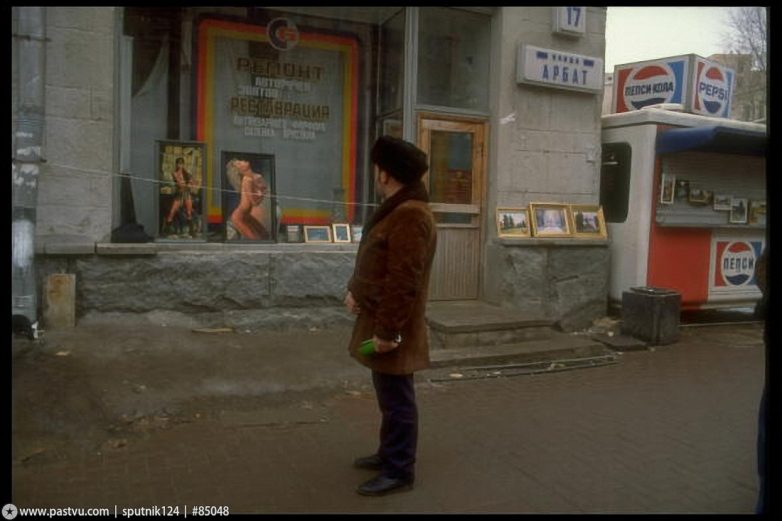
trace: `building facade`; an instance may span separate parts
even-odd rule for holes
[[[42,7],[13,9],[13,97],[15,165],[21,165],[19,130],[25,118],[27,76],[38,74],[44,90],[41,154],[33,204],[15,197],[15,206],[32,205],[35,288],[14,286],[15,307],[33,290],[38,312],[43,283],[51,273],[75,273],[77,316],[135,313],[158,319],[253,328],[322,325],[352,321],[341,306],[363,224],[377,204],[368,152],[377,135],[392,134],[414,142],[430,155],[430,170],[425,178],[438,222],[438,247],[430,289],[430,300],[483,300],[534,317],[554,317],[565,330],[584,327],[606,312],[609,238],[574,233],[570,205],[598,205],[606,9],[601,7],[294,7],[262,8]],[[534,227],[537,209],[561,210],[563,233],[546,236]],[[41,41],[41,70],[32,73],[18,66],[28,41]],[[504,229],[497,212],[522,212],[528,221],[521,232]],[[152,238],[146,242],[132,242],[120,232],[135,221]],[[35,10],[42,38],[30,38],[28,9]]]

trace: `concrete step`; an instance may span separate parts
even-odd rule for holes
[[[551,361],[563,359],[598,357],[617,357],[616,352],[603,344],[589,338],[561,333],[552,330],[548,338],[508,344],[466,346],[449,349],[430,350],[431,370],[435,370],[448,367],[462,367],[496,365],[504,364]]]
[[[491,346],[516,343],[549,338],[552,333],[553,321],[539,316],[530,316],[518,310],[498,307],[479,301],[455,301],[451,302],[433,302],[427,306],[427,321],[429,328],[431,351],[479,346]]]

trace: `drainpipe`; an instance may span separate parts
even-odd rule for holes
[[[12,317],[15,331],[23,330],[33,339],[38,337],[37,294],[35,266],[34,262],[37,188],[41,164],[44,126],[45,60],[45,7],[13,7],[17,20],[17,31],[13,36],[16,47],[15,59],[17,63],[18,73],[16,116],[12,139],[13,153],[12,164]]]

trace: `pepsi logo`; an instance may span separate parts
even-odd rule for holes
[[[295,24],[290,20],[283,18],[277,18],[270,21],[267,27],[267,34],[270,44],[276,49],[283,51],[291,50],[299,43],[299,31]]]
[[[728,285],[738,286],[746,284],[753,278],[756,258],[755,252],[749,243],[743,242],[732,242],[723,252],[720,262],[722,274],[725,281]]]
[[[724,108],[729,98],[729,87],[724,73],[719,67],[713,66],[707,66],[698,77],[697,89],[698,95],[706,111],[710,114],[719,114]],[[702,69],[704,64],[699,64]]]
[[[643,66],[632,71],[624,87],[624,95],[626,102],[635,109],[639,109],[649,105],[669,102],[674,95],[676,78],[670,67],[663,63]]]

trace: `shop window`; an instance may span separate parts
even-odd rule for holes
[[[383,114],[402,109],[404,81],[404,53],[405,31],[405,13],[404,9],[382,24],[380,32],[380,48],[379,65],[380,69],[379,94],[379,113]]]
[[[156,140],[180,139],[179,115],[180,61],[180,10],[176,8],[155,8],[127,7],[124,13],[124,34],[126,38],[129,70],[123,70],[123,81],[130,83],[130,89],[123,89],[129,99],[122,99],[130,116],[130,127],[122,154],[129,158],[124,166],[132,176],[133,198],[138,220],[152,236],[158,233],[157,216],[167,211],[159,208],[160,199],[156,171]]]
[[[602,145],[602,160],[600,186],[600,204],[602,205],[606,222],[615,223],[622,223],[626,221],[628,212],[631,168],[631,146],[627,143],[608,143]]]
[[[287,225],[361,224],[365,215],[360,204],[367,196],[368,162],[364,136],[371,130],[374,117],[367,109],[376,105],[365,96],[377,94],[376,54],[380,21],[374,11],[341,12],[311,7],[312,13],[276,11],[257,8],[170,8],[127,7],[124,12],[123,52],[129,55],[123,75],[130,128],[123,146],[134,181],[133,194],[139,222],[157,239],[227,241],[285,241]],[[232,224],[244,189],[264,192],[264,197],[247,197],[265,232],[242,236],[243,223]],[[389,77],[395,77],[393,62],[402,62],[394,16],[387,25]],[[401,94],[401,78],[398,91],[387,92],[390,105]],[[237,165],[248,162],[250,172],[236,172]],[[254,173],[252,184],[242,181]]]
[[[490,44],[490,16],[462,10],[442,7],[420,7],[418,39],[418,81],[417,104],[458,108],[487,112],[488,108]]]

